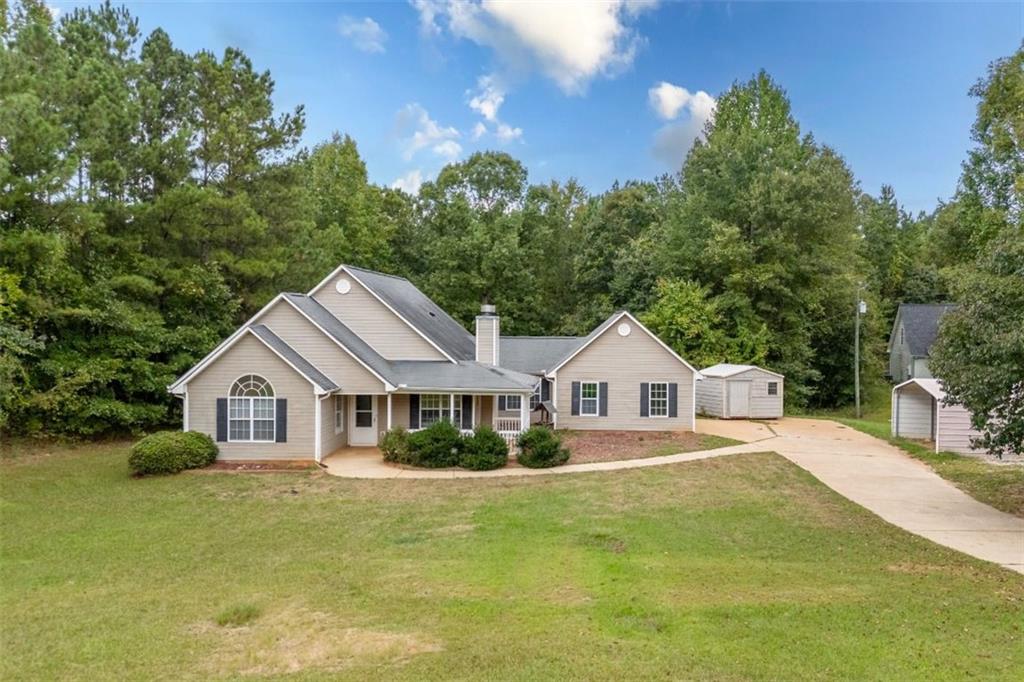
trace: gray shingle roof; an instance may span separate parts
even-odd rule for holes
[[[475,338],[458,322],[436,304],[407,279],[374,271],[347,265],[345,267],[364,285],[388,304],[402,317],[456,360],[475,360]]]
[[[267,327],[261,324],[257,324],[249,327],[259,338],[283,357],[302,374],[325,391],[331,391],[339,389],[337,385]]]
[[[906,342],[913,357],[927,357],[933,344],[937,338],[940,319],[943,315],[957,307],[955,304],[900,304],[896,320],[902,320]]]
[[[501,366],[521,372],[538,375],[551,368],[556,362],[576,349],[583,341],[585,337],[553,336],[524,336],[520,337],[504,336],[500,338],[499,359]]]
[[[537,382],[536,377],[507,369],[469,361],[454,363],[443,361],[424,361],[406,360],[404,361],[392,361],[397,384],[404,389],[435,389],[504,391],[517,392],[532,391]]]
[[[331,336],[352,352],[355,356],[379,375],[390,381],[389,375],[391,370],[389,362],[321,304],[311,297],[301,294],[287,292],[284,296]]]

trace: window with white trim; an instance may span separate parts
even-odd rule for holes
[[[344,431],[344,397],[337,394],[334,398],[334,427],[335,435]]]
[[[530,397],[529,407],[531,411],[537,408],[537,406],[541,403],[542,387],[543,380],[536,385],[534,392]]]
[[[273,388],[266,379],[257,375],[246,375],[235,381],[230,390],[228,401],[228,442],[275,442],[276,406]]]
[[[599,416],[599,396],[600,388],[598,382],[582,382],[580,388],[580,414],[583,416]]]
[[[649,409],[648,413],[652,417],[668,417],[668,382],[649,383],[648,405]]]
[[[778,382],[767,382],[767,395],[774,396],[778,395]]]
[[[425,428],[438,421],[448,420],[461,429],[462,409],[462,395],[454,395],[454,419],[451,414],[451,396],[447,394],[420,394],[420,427]]]
[[[505,409],[509,411],[519,411],[521,408],[521,395],[505,395]]]

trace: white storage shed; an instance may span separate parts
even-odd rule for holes
[[[752,365],[718,364],[699,371],[703,378],[696,384],[696,409],[699,414],[727,418],[775,419],[783,417],[784,393],[784,375]]]
[[[896,436],[933,441],[935,452],[947,451],[962,454],[974,454],[985,451],[971,448],[971,439],[980,435],[971,425],[969,412],[960,405],[943,405],[945,394],[938,380],[931,378],[914,378],[899,384],[893,388],[892,397],[891,432]]]

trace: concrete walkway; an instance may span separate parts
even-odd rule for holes
[[[329,474],[345,477],[381,479],[442,479],[548,475],[620,470],[663,465],[749,452],[774,451],[802,467],[838,493],[905,530],[970,555],[1024,574],[1024,520],[980,503],[934,473],[928,466],[885,442],[831,421],[788,418],[765,424],[744,421],[698,420],[697,431],[743,440],[744,444],[712,450],[633,460],[577,464],[547,469],[508,468],[484,472],[457,470],[422,470],[402,469],[385,464],[376,448],[345,450],[332,455],[323,461]]]

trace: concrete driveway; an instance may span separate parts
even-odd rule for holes
[[[834,422],[825,420],[787,418],[767,424],[773,436],[751,429],[762,425],[736,421],[698,420],[697,431],[749,441],[751,449],[775,451],[809,472],[838,493],[871,511],[890,523],[940,544],[1024,574],[1024,520],[997,510],[974,499],[934,473],[928,466],[885,442]]]

